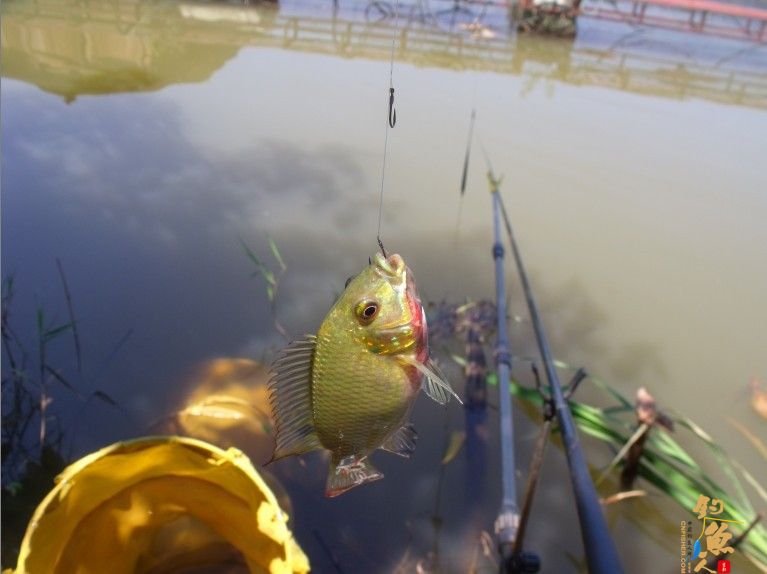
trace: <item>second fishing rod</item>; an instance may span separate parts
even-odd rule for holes
[[[609,533],[602,509],[581,448],[573,420],[554,363],[553,356],[513,230],[509,216],[499,190],[499,181],[489,168],[488,174],[496,212],[500,211],[517,268],[549,387],[552,407],[556,415],[565,449],[573,491],[576,501],[583,544],[589,571],[595,574],[621,574],[623,570],[613,541]]]

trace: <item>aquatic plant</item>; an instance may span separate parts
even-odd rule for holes
[[[280,286],[280,282],[287,269],[287,267],[277,246],[273,239],[269,236],[266,237],[272,254],[279,268],[276,272],[270,269],[242,239],[239,240],[247,256],[254,265],[255,269],[250,277],[262,277],[266,283],[266,293],[270,303],[270,307],[274,325],[279,334],[287,341],[291,339],[290,335],[278,319],[277,312],[277,297]]]
[[[15,277],[11,274],[2,280],[2,314],[1,327],[3,367],[1,385],[3,398],[2,419],[2,475],[4,484],[13,483],[20,479],[28,463],[39,460],[46,448],[60,450],[63,439],[63,431],[48,411],[55,398],[55,389],[62,390],[85,401],[95,399],[116,406],[116,402],[104,391],[98,389],[85,394],[75,381],[83,370],[78,325],[74,312],[72,298],[61,261],[56,261],[68,316],[66,323],[51,320],[42,305],[37,305],[35,317],[35,338],[31,345],[19,334],[19,330],[11,324],[12,306],[16,293]],[[61,344],[68,334],[73,344],[74,372],[69,372],[51,361],[52,346]]]
[[[740,532],[760,517],[745,491],[741,476],[754,490],[763,502],[767,504],[767,494],[747,469],[732,459],[701,426],[682,413],[666,413],[676,426],[689,431],[691,439],[704,445],[729,479],[729,489],[712,480],[703,463],[696,461],[694,456],[667,432],[650,433],[638,462],[638,476],[678,503],[685,511],[691,511],[701,493],[724,502],[725,510],[720,517],[741,522]],[[598,407],[587,403],[570,400],[569,405],[576,424],[581,431],[605,443],[617,452],[627,444],[636,430],[634,418],[635,405],[619,391],[598,378],[589,375],[588,380],[615,402],[607,407]],[[757,567],[767,573],[767,529],[761,524],[756,524],[739,544],[739,550]],[[513,381],[511,393],[525,404],[539,409],[543,407],[545,398],[538,390],[521,385],[518,381]],[[564,362],[557,361],[556,366],[561,369],[576,371]],[[626,463],[622,458],[614,466],[622,466]]]
[[[685,442],[691,441],[687,449],[667,432],[637,433],[636,405],[620,391],[597,377],[590,375],[578,379],[588,381],[606,395],[613,403],[603,407],[579,401],[568,400],[576,426],[583,432],[605,443],[615,455],[610,464],[604,469],[592,469],[592,475],[597,484],[600,477],[626,469],[627,453],[640,435],[645,438],[641,454],[636,460],[636,477],[648,482],[660,492],[677,502],[685,511],[690,512],[701,493],[724,501],[726,510],[721,517],[741,522],[740,534],[759,516],[745,491],[743,480],[756,492],[762,503],[767,503],[767,492],[747,469],[729,456],[703,428],[691,419],[678,412],[666,412],[663,416],[676,426],[688,432]],[[488,301],[455,304],[441,303],[432,307],[433,323],[442,341],[447,339],[452,335],[463,334],[470,314],[483,310],[485,315],[491,315],[494,305]],[[767,571],[767,528],[757,523],[737,545],[746,558],[763,571]],[[512,380],[511,393],[528,413],[541,412],[547,399],[540,390],[523,385],[517,380]],[[702,443],[731,483],[726,487],[713,480],[705,469],[708,461],[697,461],[690,451],[696,451],[697,443]],[[636,491],[624,490],[603,500],[604,503],[616,502],[641,495]],[[468,358],[446,350],[452,360],[466,369]],[[555,361],[555,366],[560,370],[576,373],[577,369],[561,361]],[[490,371],[486,377],[487,384],[498,387],[497,373]],[[514,364],[535,362],[527,357],[514,357]],[[761,441],[748,432],[756,449],[760,452]],[[492,332],[492,324],[485,322],[484,339]],[[474,325],[483,324],[475,320]]]
[[[61,261],[56,259],[57,267],[67,311],[67,322],[52,321],[42,305],[37,306],[34,319],[34,338],[30,341],[21,335],[22,331],[12,323],[13,303],[17,294],[15,276],[9,275],[2,279],[2,378],[0,384],[2,396],[2,556],[3,566],[11,564],[17,553],[23,531],[34,508],[53,484],[53,479],[65,466],[65,457],[62,453],[65,433],[51,406],[60,393],[74,396],[86,403],[93,398],[116,407],[116,402],[106,393],[97,389],[89,393],[83,392],[78,384],[83,368],[79,335],[72,298]],[[68,340],[72,343],[73,368],[65,369],[53,361],[50,356]]]
[[[47,320],[44,310],[39,306],[36,313],[37,341],[34,355],[27,350],[26,346],[11,324],[11,308],[15,293],[15,283],[13,275],[2,280],[2,354],[3,364],[1,385],[3,398],[2,427],[2,442],[3,452],[2,467],[3,483],[16,483],[21,477],[28,462],[38,460],[47,446],[59,451],[62,438],[60,429],[49,427],[47,411],[52,401],[50,387],[53,382],[58,382],[67,389],[76,392],[74,387],[59,369],[49,363],[49,347],[66,332],[73,332],[74,322],[52,325]]]

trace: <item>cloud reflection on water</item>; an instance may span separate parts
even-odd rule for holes
[[[26,284],[45,285],[50,274],[44,252],[61,256],[72,276],[75,292],[99,294],[78,303],[84,317],[99,318],[106,333],[114,332],[112,322],[118,316],[137,331],[138,344],[154,346],[166,365],[189,359],[189,352],[212,353],[193,333],[203,327],[221,334],[222,345],[242,344],[243,334],[274,342],[271,323],[254,319],[268,316],[263,286],[247,278],[252,269],[237,238],[264,247],[266,232],[271,231],[291,260],[302,251],[316,286],[295,299],[304,302],[285,309],[287,320],[305,328],[343,285],[331,263],[336,245],[350,229],[359,228],[353,212],[362,208],[358,194],[362,175],[348,155],[337,149],[302,150],[285,142],[262,142],[234,157],[212,159],[200,153],[182,138],[177,115],[168,103],[148,97],[137,107],[118,97],[70,106],[67,114],[38,113],[48,96],[23,88],[14,99],[14,112],[5,123],[4,170],[4,265]],[[283,228],[279,223],[297,210],[317,220],[316,230]],[[288,283],[283,297],[291,301],[294,288]],[[200,312],[194,318],[187,313],[189,303]],[[236,293],[221,285],[240,285]],[[306,244],[317,245],[307,254]],[[293,232],[300,234],[294,247]]]

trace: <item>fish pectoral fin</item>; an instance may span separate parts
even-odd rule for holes
[[[457,400],[460,405],[464,405],[461,399],[454,391],[447,381],[447,378],[436,363],[432,359],[428,359],[425,366],[427,371],[425,385],[425,391],[428,396],[441,404],[447,404],[451,395]],[[440,397],[444,400],[439,400],[435,397]]]
[[[424,379],[422,388],[428,396],[441,405],[446,405],[449,401],[450,395],[454,396],[458,402],[462,405],[463,403],[459,396],[454,392],[437,365],[431,359],[427,360],[425,364],[419,362],[414,358],[406,356],[400,356],[399,359],[406,364],[415,367],[424,375]]]
[[[366,456],[359,459],[354,459],[351,463],[345,464],[336,463],[331,460],[327,482],[325,496],[329,498],[335,497],[357,486],[384,478],[384,474],[374,468]]]
[[[380,448],[388,452],[407,458],[411,456],[415,449],[418,435],[413,425],[409,423],[398,429],[387,438]]]
[[[269,399],[276,430],[276,445],[271,462],[287,456],[303,453],[322,448],[313,424],[311,402],[311,382],[312,364],[317,337],[307,334],[304,338],[293,341],[279,353],[271,366],[272,375],[268,383]]]

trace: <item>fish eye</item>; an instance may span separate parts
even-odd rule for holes
[[[356,312],[358,320],[363,324],[370,324],[377,315],[379,309],[379,305],[377,302],[369,300],[364,300],[357,304]]]
[[[369,319],[373,317],[377,311],[377,305],[373,304],[366,306],[363,312],[363,316]]]

